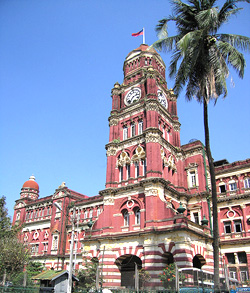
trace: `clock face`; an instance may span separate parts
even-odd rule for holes
[[[158,97],[158,101],[166,108],[168,107],[168,104],[167,99],[164,93],[160,90],[158,90],[157,93]]]
[[[133,104],[131,103],[135,102],[140,99],[141,95],[141,89],[139,88],[132,88],[126,95],[124,101],[127,106]]]

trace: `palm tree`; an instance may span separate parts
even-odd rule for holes
[[[210,172],[211,180],[213,215],[213,237],[214,259],[214,278],[215,290],[219,291],[219,242],[217,208],[217,199],[215,175],[213,160],[210,148],[207,106],[210,100],[216,101],[219,96],[227,97],[227,90],[226,79],[229,74],[229,70],[228,65],[235,69],[239,76],[243,78],[246,64],[243,54],[237,50],[246,51],[250,51],[250,39],[244,36],[229,34],[219,34],[218,31],[224,23],[228,21],[231,16],[236,14],[241,10],[235,4],[240,1],[232,0],[227,0],[220,9],[215,6],[216,0],[188,0],[186,4],[180,0],[172,0],[173,14],[167,18],[160,20],[156,28],[160,39],[152,45],[155,49],[162,50],[173,51],[169,68],[170,76],[175,78],[174,92],[178,96],[185,85],[186,97],[189,101],[194,97],[198,102],[203,103],[204,111],[204,119],[205,143]],[[175,21],[177,32],[175,36],[169,37],[167,31],[167,26],[169,21]]]

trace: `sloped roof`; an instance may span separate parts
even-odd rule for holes
[[[32,277],[33,280],[48,280],[53,281],[55,280],[64,274],[67,274],[70,273],[66,270],[57,271],[51,270],[46,270],[48,271],[44,271],[35,276]],[[78,278],[76,278],[73,274],[73,280],[79,281]]]

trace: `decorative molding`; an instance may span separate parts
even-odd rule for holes
[[[161,143],[162,140],[158,129],[154,130],[150,129],[150,131],[146,132],[145,135],[145,139],[146,143],[153,142],[157,143]]]
[[[120,167],[127,165],[130,165],[131,161],[127,153],[126,151],[125,153],[124,149],[121,153],[117,162],[117,166],[121,166]]]
[[[139,161],[144,160],[146,156],[146,154],[142,146],[140,145],[136,148],[135,153],[132,157],[131,160],[133,163]]]
[[[114,126],[118,125],[119,120],[116,118],[111,116],[109,120],[109,126]]]
[[[113,145],[107,147],[107,152],[106,153],[107,157],[111,156],[115,156],[117,152],[118,148],[113,146]]]

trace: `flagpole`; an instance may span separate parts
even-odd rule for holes
[[[143,26],[143,44],[145,44],[145,28]]]

